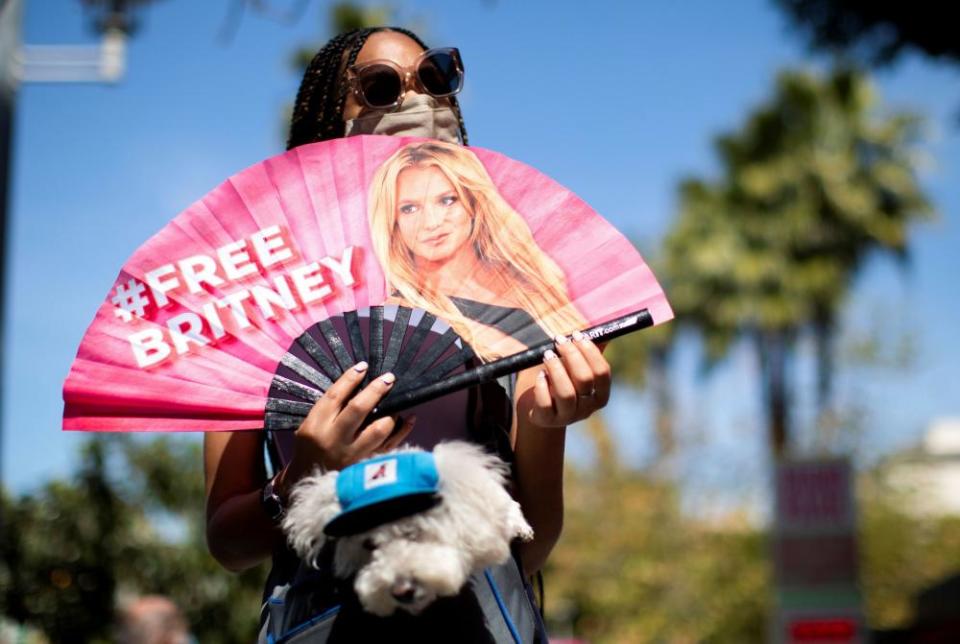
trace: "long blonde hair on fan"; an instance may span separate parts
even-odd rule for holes
[[[428,291],[418,275],[415,257],[399,235],[397,220],[397,180],[403,170],[410,167],[435,167],[441,171],[454,188],[473,220],[469,242],[481,263],[513,283],[512,296],[522,309],[530,313],[549,337],[569,333],[584,326],[585,320],[572,304],[567,293],[565,276],[559,266],[540,249],[524,219],[500,195],[483,165],[471,151],[456,144],[431,141],[403,146],[381,165],[371,181],[369,200],[370,227],[374,250],[384,271],[388,288],[411,306],[426,310],[449,323],[485,362],[500,357],[492,348],[477,346],[470,322],[444,293]]]

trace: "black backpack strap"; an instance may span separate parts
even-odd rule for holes
[[[490,452],[498,456],[512,467],[515,460],[510,438],[513,413],[513,376],[504,379],[483,384],[469,389],[468,406],[468,423],[471,440],[483,446]]]

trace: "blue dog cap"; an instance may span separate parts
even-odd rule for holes
[[[338,475],[336,486],[341,512],[326,524],[323,531],[330,536],[346,536],[361,533],[380,525],[406,517],[434,506],[440,500],[437,494],[439,478],[433,453],[418,451],[389,454],[365,460],[344,468]]]

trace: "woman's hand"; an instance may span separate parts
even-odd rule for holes
[[[362,424],[374,408],[393,387],[395,376],[389,373],[377,377],[354,397],[350,396],[362,381],[368,368],[367,363],[361,362],[345,372],[323,395],[315,404],[304,421],[295,433],[294,457],[281,474],[277,484],[282,493],[288,491],[292,485],[319,465],[328,470],[338,470],[378,452],[388,451],[401,443],[411,431],[415,418],[406,418],[403,426],[394,433],[396,419],[392,417],[379,418],[361,429]]]
[[[588,337],[577,331],[571,340],[565,336],[558,336],[555,342],[556,352],[549,350],[545,353],[543,367],[537,376],[533,389],[533,400],[527,412],[530,423],[542,427],[563,427],[586,418],[608,403],[610,392],[610,367],[597,346]]]
[[[261,489],[265,475],[263,463],[262,437],[255,432],[208,432],[204,438],[204,456],[207,493],[207,539],[211,553],[227,569],[239,572],[264,561],[283,539],[283,534],[264,512],[261,503]],[[394,434],[395,419],[388,417],[376,420],[363,428],[363,423],[375,405],[391,390],[394,380],[392,374],[385,374],[377,378],[352,399],[351,395],[363,380],[368,366],[362,362],[343,374],[314,406],[295,435],[295,453],[292,460],[279,474],[275,482],[275,491],[286,498],[292,485],[319,465],[329,468],[340,468],[377,452],[393,448],[405,439],[413,425],[412,417]]]

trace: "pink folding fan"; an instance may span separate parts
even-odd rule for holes
[[[393,370],[398,382],[375,414],[387,414],[537,364],[555,336],[582,329],[599,340],[669,320],[673,314],[653,274],[630,243],[575,195],[532,168],[494,152],[421,139],[361,136],[302,146],[239,172],[172,220],[129,258],[85,335],[64,386],[65,430],[152,431],[194,431],[297,428],[315,400],[346,369],[361,359],[369,362],[368,378]]]

